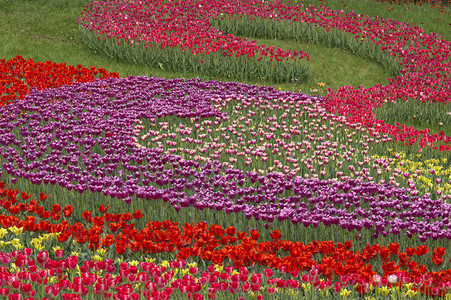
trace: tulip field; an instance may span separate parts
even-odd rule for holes
[[[163,0],[55,1],[47,12],[43,1],[9,0],[0,4],[0,33],[5,34],[4,48],[0,50],[0,299],[398,299],[451,299],[451,15],[448,1],[324,0],[287,1],[265,0]],[[318,70],[318,52],[335,50],[337,63],[321,62],[324,70]],[[349,85],[347,74],[362,72],[361,84]],[[320,74],[336,76],[331,83],[317,79]],[[53,18],[38,17],[57,12]]]

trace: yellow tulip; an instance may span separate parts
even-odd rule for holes
[[[349,291],[345,288],[340,291],[340,296],[345,297],[343,298],[347,298],[351,293],[351,291]]]
[[[21,269],[17,267],[14,263],[11,263],[11,267],[9,271],[11,272],[9,273],[17,273],[21,271]]]
[[[414,289],[410,289],[405,292],[405,296],[407,296],[411,298],[415,297],[417,295],[417,291],[412,290]]]
[[[169,262],[167,260],[163,260],[160,264],[162,266],[168,268],[169,266]]]
[[[18,228],[15,226],[13,226],[9,228],[10,231],[16,235],[19,236],[22,234],[23,230],[23,228]]]
[[[382,287],[376,290],[379,292],[379,293],[385,296],[386,296],[390,293],[390,289],[385,286]]]
[[[92,255],[92,260],[97,261],[101,261],[104,259],[102,257],[98,255],[94,255],[93,257]]]
[[[306,284],[304,283],[303,282],[302,287],[304,290],[305,291],[309,291],[311,287],[311,284],[309,283]]]
[[[18,250],[22,250],[23,249],[23,245],[21,244],[19,239],[14,239],[12,240],[11,241],[11,245]]]
[[[34,240],[33,238],[30,244],[31,244],[31,245],[34,249],[39,251],[43,249],[43,247],[41,243],[40,239],[36,238]]]
[[[130,260],[129,265],[134,266],[136,266],[140,263],[138,261],[134,260],[132,261],[131,262]]]
[[[413,285],[413,283],[406,283],[408,284],[404,284],[405,289],[408,290],[412,289]]]
[[[99,248],[98,250],[97,248],[97,252],[100,256],[104,256],[107,251],[107,249],[105,248]]]
[[[240,273],[238,272],[235,268],[231,274],[231,276],[238,274]]]
[[[189,269],[182,269],[181,272],[182,275],[188,274],[189,273]]]

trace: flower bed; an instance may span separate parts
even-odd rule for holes
[[[144,217],[139,210],[132,213],[110,213],[109,206],[100,205],[96,211],[82,211],[83,224],[72,222],[75,216],[71,204],[62,209],[57,205],[53,205],[51,211],[46,211],[42,205],[49,195],[40,194],[38,201],[32,195],[7,188],[4,183],[0,181],[0,194],[4,198],[1,205],[10,215],[0,215],[0,246],[7,252],[0,252],[0,262],[13,268],[0,267],[0,272],[11,280],[1,283],[0,294],[5,295],[9,293],[31,297],[43,296],[52,298],[60,296],[64,299],[77,299],[88,294],[101,295],[106,298],[130,296],[137,299],[142,296],[148,299],[160,295],[164,298],[176,293],[197,295],[203,297],[202,293],[211,296],[220,293],[269,295],[274,293],[283,294],[285,290],[306,295],[311,287],[336,294],[351,293],[354,287],[357,293],[366,294],[375,289],[389,293],[392,288],[415,294],[419,292],[432,295],[444,295],[451,286],[450,274],[446,271],[429,271],[426,266],[418,264],[422,256],[432,252],[430,259],[437,267],[444,263],[445,248],[440,247],[433,249],[423,245],[401,249],[399,244],[366,246],[358,251],[352,251],[352,242],[313,241],[307,244],[282,239],[280,230],[271,232],[271,241],[259,242],[260,234],[256,229],[249,232],[238,231],[232,226],[223,229],[220,225],[203,223],[189,224],[179,227],[178,223],[151,221],[143,228],[135,228],[133,221]],[[154,264],[155,259],[136,260],[126,263],[118,258],[131,253],[138,254],[173,253],[177,259],[171,262],[163,261],[160,267]],[[57,222],[64,219],[60,224],[50,224],[48,217]],[[381,274],[374,267],[381,262]],[[203,261],[207,266],[202,269],[197,266]],[[27,240],[34,250],[23,245]],[[186,264],[190,259],[198,262]],[[72,251],[70,257],[65,251]],[[80,249],[85,253],[80,256]]]
[[[230,82],[133,77],[121,78],[105,70],[35,62],[18,57],[1,65],[3,106],[0,112],[0,176],[8,182],[0,181],[0,295],[12,299],[101,297],[107,299],[228,298],[232,295],[238,299],[289,298],[346,298],[360,295],[379,297],[449,296],[451,285],[448,251],[451,180],[448,151],[437,160],[435,152],[421,144],[405,147],[395,134],[384,133],[370,124],[338,114],[329,106],[333,92],[326,97],[279,91],[274,88]],[[344,95],[351,90],[356,95],[365,90],[344,88],[335,93]],[[434,101],[423,94],[417,100]]]
[[[138,143],[138,134],[134,125],[140,118],[153,120],[167,116],[196,120],[215,118],[217,124],[227,120],[227,114],[210,103],[228,103],[216,100],[232,94],[237,98],[253,94],[254,98],[276,103],[290,99],[285,106],[296,104],[306,110],[319,100],[305,95],[234,83],[171,80],[131,76],[123,79],[108,79],[82,84],[76,83],[61,87],[57,90],[33,91],[23,99],[6,106],[0,120],[2,167],[11,177],[14,184],[20,177],[36,185],[45,184],[58,185],[68,190],[74,190],[81,194],[88,190],[131,203],[133,197],[151,200],[163,199],[179,212],[184,206],[243,214],[247,219],[254,218],[271,224],[275,219],[315,227],[321,223],[328,227],[334,225],[349,231],[367,229],[374,237],[403,234],[409,237],[418,236],[423,243],[428,239],[448,239],[451,235],[446,223],[441,221],[450,211],[449,204],[441,202],[449,196],[443,194],[441,199],[431,200],[428,194],[419,196],[388,184],[378,184],[368,179],[368,175],[362,171],[361,177],[340,181],[335,179],[321,180],[318,176],[311,178],[300,177],[294,172],[260,174],[256,172],[240,170],[214,159],[183,160],[177,155],[163,153],[162,142],[155,148],[146,148]],[[330,141],[324,142],[315,145],[317,154],[329,155]],[[181,125],[177,133],[189,136],[193,128]],[[274,133],[262,134],[267,142],[272,140]],[[416,218],[426,214],[431,215],[424,223]],[[356,167],[344,165],[353,175]],[[310,112],[306,120],[316,117],[315,112]],[[232,133],[234,127],[223,127]],[[176,138],[175,134],[170,133],[166,136]],[[321,125],[321,130],[327,129],[327,125]],[[252,106],[252,100],[248,100],[247,105]],[[254,144],[249,138],[247,144]]]
[[[337,91],[329,91],[323,104],[327,111],[346,117],[348,126],[364,126],[374,128],[376,132],[384,133],[394,137],[395,141],[410,145],[418,143],[421,147],[430,146],[435,150],[449,151],[450,138],[442,134],[429,134],[430,130],[418,130],[398,124],[388,124],[374,118],[372,110],[386,101],[406,101],[410,99],[416,101],[449,103],[451,98],[449,71],[450,42],[443,40],[436,34],[427,34],[419,28],[395,21],[381,18],[370,18],[354,12],[346,13],[331,10],[321,6],[304,8],[302,4],[294,6],[275,1],[242,1],[238,2],[198,1],[193,5],[188,1],[179,6],[163,1],[136,2],[114,6],[112,2],[94,2],[86,8],[78,21],[85,30],[95,32],[99,39],[101,35],[106,35],[106,39],[125,39],[127,43],[161,43],[161,48],[180,46],[203,53],[219,51],[223,35],[205,38],[198,34],[209,32],[217,34],[217,30],[212,27],[208,18],[242,18],[245,22],[243,26],[251,28],[254,19],[270,20],[279,23],[281,28],[293,26],[298,23],[311,23],[318,27],[346,32],[365,43],[373,43],[394,57],[401,67],[401,75],[391,79],[389,85],[379,85],[369,88],[342,87]],[[155,24],[170,26],[158,34],[148,30],[145,23],[141,19],[143,14],[155,19]],[[121,18],[112,23],[110,18],[99,19],[100,11],[107,14],[112,13],[114,7],[115,12],[119,11]],[[168,12],[175,12],[179,15],[187,14],[189,22],[179,17],[165,18]],[[320,40],[321,30],[316,35],[312,35],[309,39]],[[333,39],[342,35],[327,35],[328,31],[321,34]],[[232,49],[240,50],[244,42],[236,42],[238,46]],[[260,55],[273,55],[270,51],[264,50]],[[230,43],[235,40],[242,41],[230,36]],[[139,11],[139,14],[132,14],[128,11]],[[232,46],[225,43],[227,50]],[[96,47],[95,41],[90,45]],[[201,23],[203,30],[198,29]],[[274,56],[275,61],[280,59]]]

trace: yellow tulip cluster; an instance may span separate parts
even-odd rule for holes
[[[390,163],[388,168],[382,169],[389,173],[392,182],[395,178],[406,182],[407,186],[412,190],[419,190],[425,193],[435,194],[442,197],[442,199],[447,199],[451,200],[451,168],[446,158],[436,159],[421,160],[421,154],[407,156],[404,152],[395,152],[391,149],[388,149],[391,158],[393,159]],[[385,156],[381,156],[375,155],[371,157],[374,165],[376,159],[389,159]]]
[[[53,238],[53,240],[57,240],[59,234],[57,233],[52,233],[48,234],[44,234],[36,238],[33,238],[30,243],[33,248],[38,251],[40,251],[43,249],[44,249],[43,243],[48,241],[51,238]],[[54,249],[55,251],[55,248]]]
[[[20,251],[25,247],[19,242],[21,241],[17,238],[12,239],[8,239],[8,241],[3,241],[3,238],[8,234],[8,230],[1,227],[0,232],[0,246],[2,249],[10,245],[15,249]],[[15,226],[9,228],[9,231],[14,234],[14,235],[19,236],[22,234],[23,230],[22,228],[18,228]]]

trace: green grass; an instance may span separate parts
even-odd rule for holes
[[[118,62],[112,59],[106,58],[92,52],[81,42],[78,33],[77,19],[84,5],[90,3],[85,0],[63,1],[58,0],[42,1],[13,0],[0,2],[0,31],[3,43],[0,49],[0,58],[8,59],[19,54],[25,57],[40,61],[50,60],[58,63],[63,62],[74,65],[103,67],[110,71],[118,72],[121,76],[132,75],[145,75],[172,78],[182,77],[186,78],[193,77],[192,73],[184,74],[173,72],[165,72],[160,69],[144,67]],[[357,86],[361,84],[366,87],[376,84],[388,82],[389,74],[380,66],[366,59],[361,58],[339,49],[329,49],[321,46],[307,45],[292,41],[261,40],[257,42],[287,49],[300,49],[310,54],[311,60],[308,64],[311,71],[311,77],[309,81],[301,85],[286,84],[274,86],[289,90],[309,92],[311,88],[318,88],[317,83],[322,81],[327,85],[322,88],[323,94],[330,88],[336,89],[342,86]],[[272,85],[271,82],[246,82]],[[216,79],[227,81],[233,80],[233,78],[218,78]]]
[[[299,85],[299,89],[306,93],[311,93],[310,89],[321,89],[324,93],[318,92],[323,95],[329,87],[335,90],[342,86],[357,86],[362,85],[365,87],[370,87],[376,84],[388,84],[389,74],[379,65],[367,59],[361,58],[345,51],[335,48],[331,49],[321,46],[300,43],[299,42],[263,39],[255,39],[258,43],[282,48],[292,50],[301,49],[310,54],[310,62],[304,61],[310,69],[310,79],[305,84]],[[326,85],[321,88],[316,84],[324,81]]]
[[[427,103],[425,104],[418,101],[414,102],[410,101],[411,102],[398,101],[397,103],[387,102],[380,107],[373,110],[373,114],[377,115],[377,119],[382,119],[387,123],[394,124],[398,122],[407,126],[412,126],[418,130],[431,129],[431,134],[439,134],[442,130],[446,136],[451,136],[451,102],[445,105],[439,102],[435,103]]]

